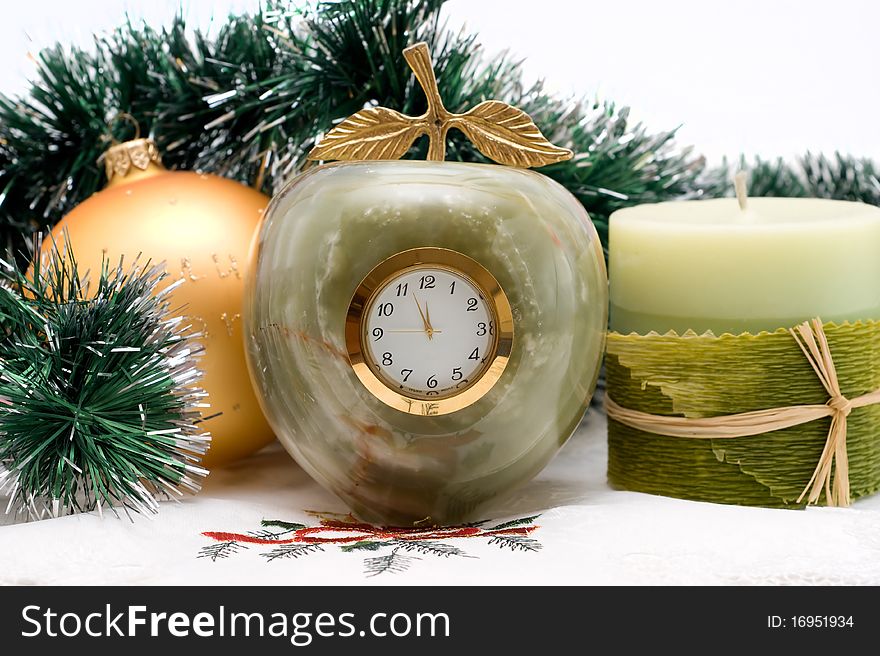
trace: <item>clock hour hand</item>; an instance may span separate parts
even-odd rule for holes
[[[417,306],[418,311],[423,322],[425,335],[426,334],[430,341],[433,337],[433,331],[427,318],[423,311],[417,298],[413,291],[412,295]]]

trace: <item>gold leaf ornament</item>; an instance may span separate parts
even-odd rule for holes
[[[496,100],[485,101],[463,114],[450,113],[442,103],[427,44],[418,43],[402,51],[427,97],[428,108],[424,114],[414,117],[383,107],[366,108],[349,117],[327,133],[308,155],[309,160],[387,160],[401,158],[420,136],[427,134],[429,138],[428,160],[439,161],[445,160],[446,134],[451,127],[461,130],[482,154],[500,164],[522,167],[536,167],[570,159],[573,155],[571,150],[554,145],[546,139],[528,115],[520,109]]]
[[[309,159],[336,160],[390,159],[399,159],[407,152],[417,137],[421,135],[420,128],[411,118],[393,110],[381,107],[363,109],[349,117],[327,134],[318,146],[313,149],[309,155]]]
[[[572,151],[554,145],[546,139],[528,115],[520,109],[496,100],[484,101],[464,114],[454,119],[452,125],[462,131],[483,154],[497,162],[523,167],[534,167],[565,160],[572,157]]]

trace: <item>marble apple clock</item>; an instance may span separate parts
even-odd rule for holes
[[[403,52],[428,98],[427,112],[414,118],[383,107],[368,107],[342,122],[322,139],[309,158],[327,162],[297,177],[274,198],[253,241],[244,312],[249,368],[260,402],[279,439],[304,470],[346,502],[358,518],[383,525],[418,526],[459,523],[479,519],[486,508],[539,472],[570,436],[588,406],[598,375],[607,318],[607,279],[601,245],[587,214],[575,198],[551,179],[527,169],[569,159],[572,153],[547,141],[525,112],[490,99],[459,115],[443,107],[426,44],[416,44]],[[458,128],[493,164],[445,162],[446,132]],[[422,135],[428,135],[428,161],[399,160]]]

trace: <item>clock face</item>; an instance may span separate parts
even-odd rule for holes
[[[507,299],[494,277],[475,261],[461,254],[444,249],[426,248],[403,252],[382,263],[367,276],[352,299],[346,328],[350,359],[357,375],[372,393],[389,405],[413,414],[443,414],[463,408],[481,398],[498,379],[506,364],[512,340],[512,319]]]
[[[485,293],[472,281],[459,272],[424,264],[407,269],[390,278],[372,299],[365,312],[364,339],[371,360],[379,376],[390,386],[416,398],[445,397],[455,394],[480,376],[495,353],[495,314]]]

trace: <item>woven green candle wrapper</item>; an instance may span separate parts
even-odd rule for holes
[[[789,331],[782,328],[773,333],[729,335],[695,334],[646,335],[609,333],[607,344],[607,393],[619,406],[657,415],[713,417],[765,409],[826,403],[830,397]],[[608,474],[610,485],[623,489],[710,502],[776,507],[800,507],[798,500],[814,472],[828,438],[829,417],[789,428],[747,437],[708,439],[664,436],[635,429],[609,418],[609,451]],[[843,396],[851,399],[880,388],[880,321],[823,325]],[[852,499],[867,495],[880,489],[880,404],[854,409],[848,418],[846,439]]]

